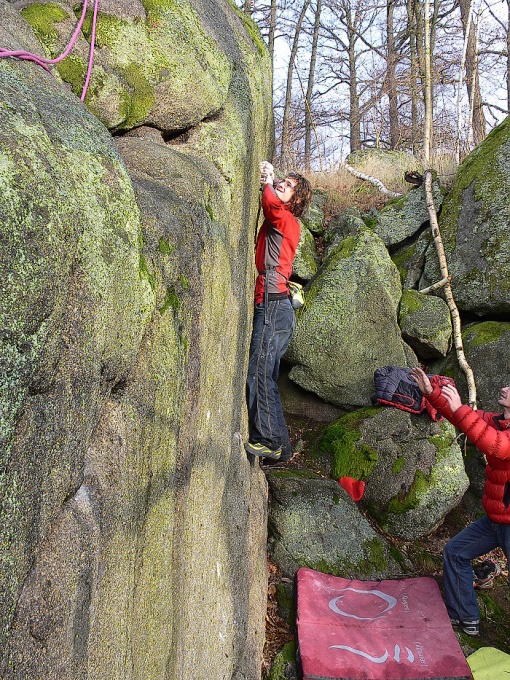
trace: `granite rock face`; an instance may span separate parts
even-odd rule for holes
[[[269,60],[254,26],[241,20],[227,1],[196,4],[162,2],[104,3],[103,30],[108,15],[132,58],[139,46],[134,37],[158,17],[150,48],[166,51],[173,31],[171,5],[183,12],[196,28],[189,42],[202,41],[226,77],[214,86],[216,101],[208,99],[215,70],[195,81],[194,98],[203,86],[204,117],[186,139],[168,139],[148,115],[136,118],[157,127],[139,127],[116,143],[94,113],[101,113],[94,87],[85,107],[65,84],[33,64],[0,59],[0,162],[2,257],[0,410],[1,464],[0,674],[4,680],[61,678],[128,679],[222,677],[259,680],[266,600],[266,484],[261,471],[247,460],[242,444],[247,431],[244,390],[253,288],[252,244],[258,192],[258,161],[272,153]],[[58,49],[63,5],[34,3],[22,11],[0,0],[2,46],[44,53],[25,16],[40,37],[46,29]],[[164,96],[155,87],[153,115],[165,109]],[[127,86],[132,97],[141,96],[138,82]],[[112,59],[107,43],[98,51]],[[185,58],[196,69],[197,59]]]
[[[488,315],[507,315],[510,310],[510,259],[508,194],[510,183],[510,118],[507,118],[466,158],[459,168],[454,184],[444,203],[439,223],[452,280],[452,290],[458,306],[463,312],[469,312],[481,317]],[[441,279],[434,249],[430,247],[427,253],[425,269],[419,286],[424,287]]]

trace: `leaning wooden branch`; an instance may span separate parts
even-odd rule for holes
[[[445,286],[451,281],[451,276],[446,277],[426,288],[420,290],[420,293],[424,294],[428,294]]]
[[[437,215],[434,204],[432,190],[432,173],[428,169],[424,174],[424,184],[426,201],[432,233],[438,257],[442,279],[439,283],[419,292],[424,293],[429,292],[433,289],[442,286],[444,287],[445,296],[450,312],[452,320],[454,343],[459,364],[466,376],[468,388],[468,400],[472,408],[476,409],[476,387],[473,373],[468,363],[464,353],[461,331],[460,315],[453,296],[445,251],[441,236],[437,219]]]
[[[360,179],[371,182],[374,185],[384,194],[393,197],[398,197],[403,195],[400,193],[394,192],[390,190],[385,187],[381,180],[364,174],[356,170],[351,166],[344,162],[343,166],[349,173]]]

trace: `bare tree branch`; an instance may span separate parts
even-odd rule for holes
[[[356,170],[351,166],[346,163],[343,163],[343,167],[351,174],[356,177],[363,180],[368,181],[378,188],[383,194],[393,197],[399,197],[403,195],[397,192],[393,192],[385,187],[381,180],[362,173]]]

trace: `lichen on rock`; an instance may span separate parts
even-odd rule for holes
[[[460,310],[474,313],[479,316],[508,314],[510,310],[510,255],[509,232],[510,213],[507,200],[510,186],[510,118],[507,117],[463,162],[459,168],[454,184],[443,205],[439,222],[451,279],[453,295]],[[429,248],[424,274],[420,282],[421,289],[441,278],[435,254]]]
[[[118,15],[101,7],[97,17],[95,66],[86,100],[91,111],[110,128],[128,129],[145,123],[166,131],[184,130],[215,114],[224,104],[232,77],[233,63],[218,44],[214,34],[192,3],[184,0],[144,0],[145,16]],[[69,35],[69,29],[76,21],[72,6],[63,2],[37,3],[22,10],[25,18],[33,27],[53,58],[62,52]],[[71,84],[76,95],[81,89],[88,56],[92,15],[89,11],[73,53],[57,66],[61,77]]]
[[[456,442],[454,428],[448,422],[434,423],[426,416],[415,416],[394,408],[377,408],[356,411],[343,417],[326,429],[318,446],[332,453],[333,461],[334,473],[366,481],[363,505],[384,531],[403,540],[414,540],[432,531],[460,501],[469,483],[464,468],[460,448]]]
[[[399,323],[404,340],[408,343],[421,358],[427,359],[446,355],[451,347],[452,325],[450,312],[447,305],[442,299],[432,295],[425,295],[413,290],[403,290],[399,313]]]
[[[366,227],[362,227],[355,234],[344,239],[326,258],[306,293],[306,305],[299,316],[296,330],[285,357],[294,365],[289,377],[304,389],[314,392],[323,399],[339,406],[361,406],[369,404],[373,389],[373,372],[382,365],[408,365],[396,316],[401,294],[400,279],[382,241]]]

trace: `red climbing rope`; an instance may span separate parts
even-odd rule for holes
[[[40,66],[49,72],[49,65],[57,64],[68,56],[74,46],[82,27],[85,18],[89,0],[84,0],[82,13],[78,23],[69,43],[61,55],[53,59],[49,59],[21,50],[10,50],[0,47],[0,58],[14,58],[32,61]],[[99,0],[93,0],[94,4],[90,47],[87,72],[84,85],[80,99],[84,101],[90,80],[93,64],[97,17]]]

